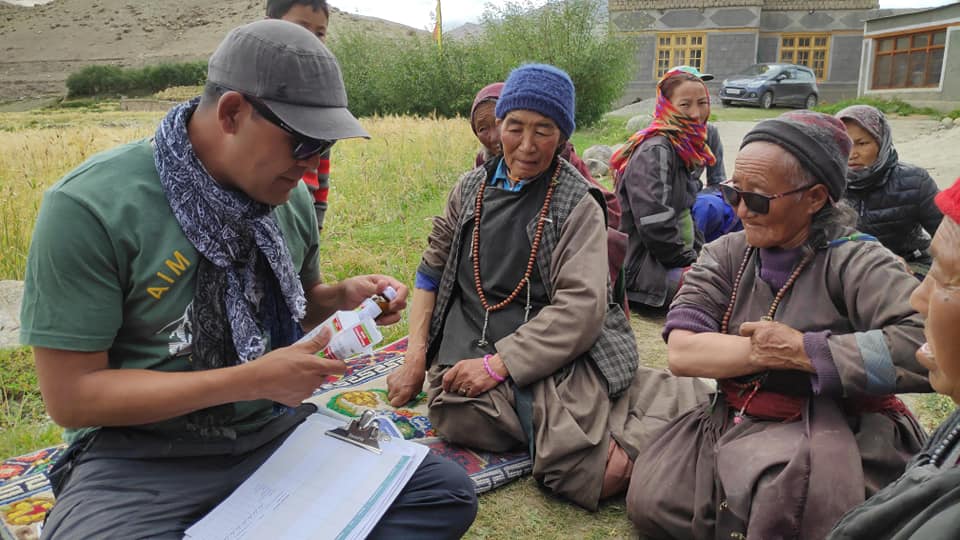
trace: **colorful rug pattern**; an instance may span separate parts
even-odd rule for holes
[[[533,464],[527,452],[496,453],[474,450],[449,443],[440,438],[433,428],[427,415],[426,396],[423,392],[405,406],[395,409],[387,401],[386,376],[403,363],[407,340],[403,338],[372,353],[349,360],[347,372],[341,377],[330,377],[308,401],[315,403],[321,413],[343,420],[358,417],[367,409],[372,409],[391,419],[406,439],[428,445],[435,454],[443,456],[463,466],[475,484],[478,493],[486,492],[530,473]],[[3,461],[0,465],[0,540],[25,540],[39,538],[39,527],[54,501],[45,473],[65,449],[63,444]]]
[[[54,500],[45,473],[65,448],[64,444],[3,461],[0,465],[0,537],[4,540],[25,540],[39,537],[39,526],[43,521],[47,511],[52,507]]]
[[[448,458],[464,467],[474,482],[478,493],[486,492],[525,475],[532,470],[532,462],[527,452],[494,453],[471,449],[448,443],[438,436],[429,420],[427,412],[426,393],[422,392],[409,403],[396,409],[387,401],[386,378],[390,372],[402,365],[407,341],[403,338],[371,354],[349,361],[350,367],[342,378],[333,378],[316,391],[307,401],[317,404],[319,412],[338,419],[347,420],[358,417],[367,409],[372,409],[392,420],[406,439],[428,445],[434,453]]]

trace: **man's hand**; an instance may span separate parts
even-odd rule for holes
[[[751,346],[750,363],[762,369],[787,370],[797,370],[812,373],[816,372],[803,346],[803,333],[781,323],[772,321],[746,322],[740,328],[740,336],[749,337]]]
[[[386,275],[373,274],[357,276],[343,280],[339,284],[341,297],[340,301],[341,309],[354,309],[365,299],[382,292],[389,285],[397,291],[397,297],[391,301],[388,309],[377,318],[377,323],[384,326],[396,323],[400,320],[402,311],[406,308],[406,300],[409,292],[407,287],[394,278]]]
[[[331,336],[329,330],[325,328],[319,334],[304,342],[275,350],[247,364],[251,370],[256,370],[254,395],[253,399],[267,399],[293,407],[298,405],[312,394],[326,379],[329,375],[342,374],[347,370],[343,361],[316,356],[327,344]]]

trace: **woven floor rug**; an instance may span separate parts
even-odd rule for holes
[[[65,448],[64,444],[37,451],[30,454],[5,460],[0,465],[0,537],[4,540],[25,540],[39,538],[39,526],[43,521],[47,511],[53,504],[53,498],[45,473]]]
[[[405,407],[393,408],[386,398],[386,377],[394,369],[402,364],[407,342],[406,337],[369,354],[348,361],[348,372],[342,377],[330,377],[308,401],[315,403],[321,413],[344,420],[359,416],[365,409],[373,409],[390,418],[406,439],[428,445],[435,454],[441,455],[463,466],[474,482],[478,493],[485,492],[528,474],[531,470],[531,460],[526,452],[496,453],[477,451],[449,443],[438,437],[429,421],[424,392]],[[5,540],[24,540],[38,538],[38,528],[54,500],[45,473],[64,449],[63,444],[3,461],[0,465],[0,539]]]
[[[496,453],[473,450],[449,443],[438,437],[427,416],[426,396],[423,392],[408,404],[398,408],[392,407],[387,399],[386,379],[388,374],[403,363],[407,340],[403,338],[372,353],[350,361],[347,373],[340,379],[331,378],[306,401],[317,404],[319,412],[345,421],[360,416],[366,409],[372,409],[391,419],[406,439],[428,445],[435,454],[441,455],[463,466],[474,482],[478,493],[485,492],[514,480],[530,472],[532,463],[527,452]]]

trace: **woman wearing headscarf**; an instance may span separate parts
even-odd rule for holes
[[[829,540],[883,540],[887,539],[916,540],[945,540],[957,538],[960,524],[960,410],[956,410],[940,426],[909,465],[903,476],[844,516],[829,536]],[[925,319],[925,332],[927,340],[916,353],[917,360],[930,370],[930,381],[936,391],[951,398],[956,405],[960,403],[960,314],[960,190],[960,179],[952,187],[937,195],[934,201],[945,216],[932,241],[933,265],[922,283],[911,296],[911,303]]]
[[[388,396],[394,404],[403,404],[421,389],[426,371],[431,423],[451,442],[491,451],[528,448],[533,458],[533,475],[544,487],[586,508],[595,510],[600,499],[625,490],[633,458],[668,420],[705,398],[705,388],[697,382],[639,366],[635,338],[620,306],[610,301],[602,195],[558,154],[574,130],[574,85],[566,73],[552,66],[532,63],[515,69],[508,77],[495,109],[504,155],[464,174],[450,192],[443,215],[436,218],[417,275],[410,317],[410,338],[404,366],[388,378]]]
[[[623,296],[622,283],[618,282],[618,276],[622,269],[628,237],[618,230],[621,216],[620,204],[615,194],[604,187],[591,175],[588,167],[576,153],[571,142],[566,141],[560,152],[560,157],[572,164],[582,176],[603,194],[607,215],[607,232],[608,264],[611,280],[615,285],[615,299],[624,306],[626,312],[628,308]],[[475,97],[471,110],[470,120],[472,129],[482,146],[475,159],[475,166],[479,167],[491,159],[500,158],[502,154],[500,132],[496,124],[495,106],[504,86],[504,82],[496,82],[483,87]]]
[[[664,329],[670,370],[677,375],[715,378],[719,390],[712,401],[677,418],[637,457],[627,497],[628,515],[646,538],[823,538],[841,515],[899,476],[910,456],[920,448],[925,435],[896,394],[930,391],[926,368],[913,356],[923,337],[921,320],[908,301],[917,281],[902,269],[896,257],[871,237],[855,232],[853,212],[833,204],[843,197],[850,142],[842,123],[833,116],[798,110],[759,123],[744,137],[731,182],[720,185],[723,195],[740,216],[745,228],[708,244],[689,272],[670,308]]]
[[[943,217],[933,200],[939,190],[935,182],[923,168],[900,161],[893,144],[891,129],[883,113],[874,107],[866,105],[853,105],[842,110],[835,116],[842,120],[853,143],[848,165],[846,198],[859,215],[857,229],[874,236],[886,247],[905,260],[915,274],[922,278],[928,269],[931,261],[927,250],[931,239]]]
[[[683,271],[695,261],[702,242],[702,236],[695,227],[691,211],[701,184],[692,173],[715,163],[715,158],[706,142],[707,132],[706,123],[710,113],[709,93],[700,77],[686,70],[678,68],[667,72],[657,84],[657,101],[653,121],[648,127],[636,133],[611,157],[611,167],[615,172],[615,189],[623,211],[620,230],[629,236],[624,269],[629,302],[655,307],[667,305],[678,287]]]

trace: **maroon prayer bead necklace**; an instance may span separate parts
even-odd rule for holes
[[[788,279],[778,291],[766,315],[761,318],[762,321],[773,321],[776,312],[782,300],[786,293],[791,287],[801,272],[812,261],[814,254],[812,251],[802,259],[793,270]],[[728,326],[736,300],[739,287],[741,280],[753,252],[755,248],[748,246],[745,253],[734,282],[729,303],[721,323],[721,332],[725,334],[728,332]]]
[[[761,317],[761,321],[773,321],[778,307],[786,293],[791,287],[801,272],[812,260],[816,253],[810,252],[797,264],[784,284],[778,291],[766,315]],[[748,246],[745,253],[734,282],[729,303],[722,320],[721,331],[724,335],[728,333],[729,322],[735,304],[740,283],[754,249],[752,246]],[[765,376],[753,380],[741,389],[741,393],[749,389],[750,393],[740,409],[734,414],[733,423],[738,426],[742,421],[745,412],[749,403],[759,391]]]
[[[558,164],[550,181],[538,219],[537,226],[528,260],[524,274],[512,292],[502,301],[492,306],[489,304],[483,289],[480,271],[479,249],[480,241],[480,226],[483,197],[487,183],[482,181],[476,197],[475,205],[474,226],[472,237],[472,253],[475,288],[485,311],[483,329],[477,345],[484,348],[489,344],[486,340],[486,334],[490,313],[504,308],[516,299],[525,284],[527,288],[527,298],[525,309],[524,323],[528,320],[531,307],[530,288],[530,278],[541,241],[544,225],[548,220],[547,215],[554,190],[557,184],[561,166]]]

